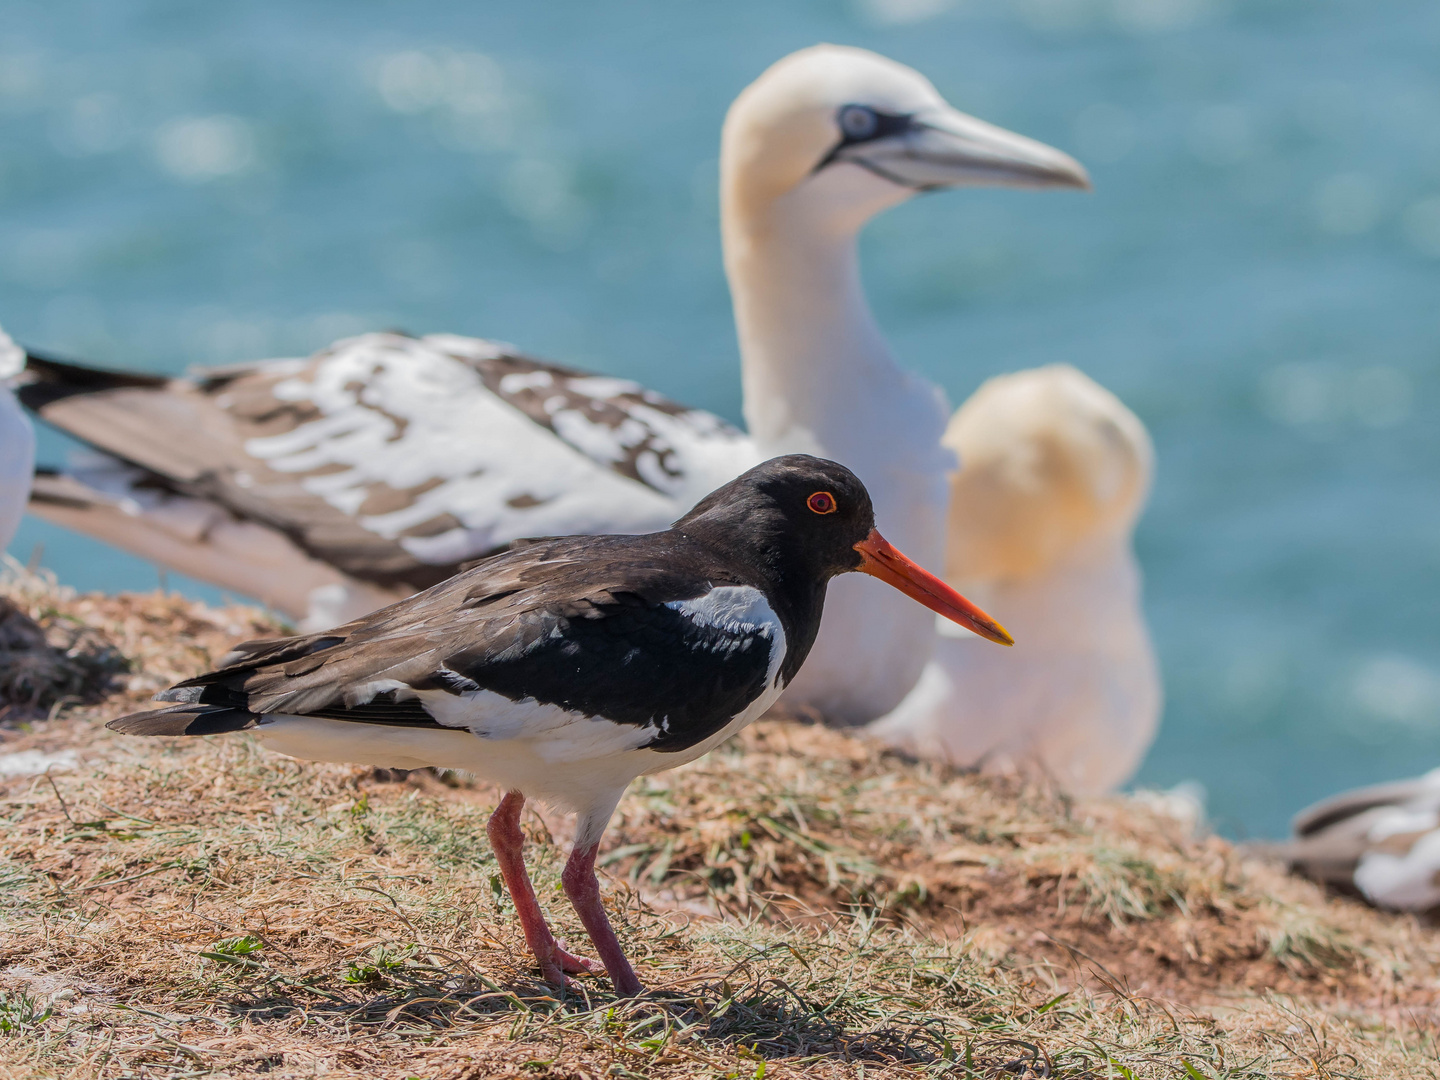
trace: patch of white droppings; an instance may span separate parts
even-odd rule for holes
[[[62,750],[51,754],[35,749],[4,754],[0,754],[0,778],[7,778],[40,775],[52,769],[73,769],[78,761],[75,750]]]

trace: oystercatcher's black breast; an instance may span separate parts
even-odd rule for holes
[[[656,734],[645,747],[664,752],[680,752],[712,736],[755,701],[777,676],[784,649],[783,630],[758,589],[720,585],[695,598],[656,605],[635,594],[620,593],[593,618],[554,619],[550,632],[514,655],[486,653],[458,654],[447,659],[446,667],[474,684],[515,701],[530,699],[618,724],[656,727]]]

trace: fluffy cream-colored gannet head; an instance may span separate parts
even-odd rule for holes
[[[1085,169],[1070,156],[1043,144],[976,119],[949,106],[926,78],[908,67],[863,49],[819,44],[787,56],[770,67],[738,96],[728,112],[721,139],[722,198],[729,220],[758,222],[769,205],[785,195],[815,188],[817,197],[849,208],[835,224],[856,229],[872,214],[917,192],[957,186],[1090,187]]]
[[[952,580],[1017,580],[1044,574],[1082,547],[1103,537],[1127,539],[1143,505],[1153,469],[1153,449],[1144,425],[1117,397],[1071,366],[1053,365],[988,379],[955,414],[942,441],[958,452],[963,468],[953,476],[947,534],[946,577]]]

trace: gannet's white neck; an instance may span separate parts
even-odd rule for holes
[[[727,274],[733,298],[742,362],[746,422],[751,435],[767,452],[816,451],[842,446],[868,450],[937,443],[947,417],[937,388],[898,366],[870,310],[860,279],[857,239],[860,228],[875,213],[906,198],[908,192],[851,166],[821,172],[793,190],[762,204],[729,199],[722,226]],[[911,437],[894,427],[896,408],[915,408],[934,417],[934,423]]]
[[[741,355],[745,418],[750,433],[763,456],[802,451],[838,460],[856,471],[876,495],[877,511],[896,532],[897,545],[912,544],[918,559],[937,556],[942,524],[937,509],[945,504],[944,478],[956,465],[953,453],[941,445],[948,411],[940,389],[899,366],[888,348],[866,300],[860,278],[857,238],[860,227],[877,211],[905,199],[907,191],[850,167],[820,173],[786,194],[764,203],[727,199],[722,229]]]

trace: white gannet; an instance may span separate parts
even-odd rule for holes
[[[946,411],[940,390],[896,364],[869,311],[859,278],[856,236],[869,217],[922,191],[961,186],[1088,187],[1084,168],[1060,151],[959,113],[916,71],[864,50],[823,45],[782,58],[742,93],[728,112],[721,141],[721,209],[725,264],[735,304],[748,435],[630,383],[544,364],[490,341],[444,335],[369,334],[340,342],[306,360],[271,361],[204,371],[184,380],[125,376],[110,384],[95,370],[32,359],[33,384],[21,394],[41,415],[109,456],[105,461],[38,482],[35,512],[195,576],[259,598],[312,627],[334,624],[443,579],[467,561],[528,536],[663,529],[709,490],[775,454],[805,452],[845,462],[876,492],[899,545],[923,561],[941,556],[946,476],[955,462],[940,442]],[[840,723],[871,720],[899,702],[930,653],[934,622],[883,594],[841,582],[831,592],[831,616],[787,701],[812,704]]]
[[[1297,814],[1292,824],[1293,840],[1281,845],[1257,845],[1260,851],[1282,857],[1293,870],[1347,892],[1357,891],[1374,905],[1394,910],[1425,911],[1440,906],[1440,768],[1416,778],[1358,788],[1323,800]]]
[[[24,367],[27,354],[0,328],[0,552],[4,551],[14,536],[26,508],[34,468],[35,436],[29,419],[12,392],[11,383]]]
[[[919,756],[996,770],[1038,768],[1074,794],[1103,792],[1125,781],[1139,764],[1156,731],[1162,703],[1161,681],[1141,605],[1141,576],[1130,541],[1152,477],[1153,451],[1143,424],[1115,396],[1072,367],[1057,365],[992,378],[956,412],[943,441],[959,454],[962,466],[951,482],[945,578],[1003,617],[1020,646],[982,656],[977,637],[940,634],[930,661],[901,705],[867,729],[887,743]]]

